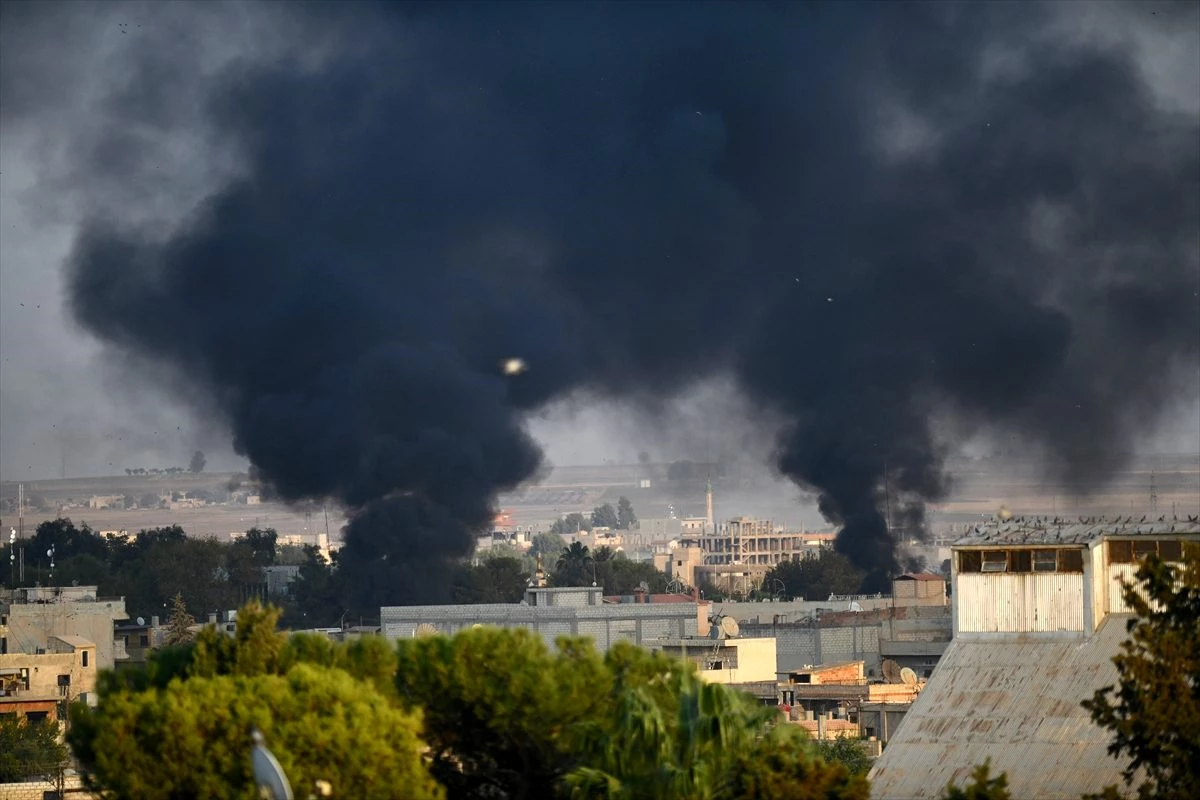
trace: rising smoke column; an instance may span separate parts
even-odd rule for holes
[[[893,526],[919,534],[925,501],[942,497],[947,486],[929,418],[947,410],[970,425],[1011,430],[1040,443],[1081,483],[1103,475],[1113,462],[1095,459],[1095,443],[1118,455],[1175,394],[1178,374],[1196,360],[1200,176],[1197,116],[1158,104],[1124,50],[1035,38],[1052,7],[989,7],[969,15],[949,6],[614,5],[318,6],[313,30],[333,19],[362,29],[352,45],[315,67],[286,61],[239,67],[212,84],[210,120],[244,152],[245,169],[164,242],[101,218],[87,224],[70,263],[76,317],[100,338],[169,368],[227,419],[236,443],[285,498],[332,497],[352,511],[342,563],[360,607],[445,595],[447,563],[468,552],[497,495],[536,474],[540,454],[523,429],[525,415],[576,389],[632,399],[665,395],[712,371],[731,373],[752,402],[788,420],[775,453],[782,472],[821,493],[821,511],[843,528],[837,545],[881,583],[895,563],[893,534],[884,516],[885,473]],[[531,370],[505,377],[496,364],[519,355]],[[1003,70],[983,56],[996,48],[1020,55]]]

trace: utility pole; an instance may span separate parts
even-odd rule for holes
[[[1158,495],[1156,487],[1156,472],[1152,469],[1150,480],[1150,503],[1151,511],[1153,512],[1157,510]]]

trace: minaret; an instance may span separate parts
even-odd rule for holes
[[[713,506],[713,489],[711,481],[711,477],[709,477],[706,483],[706,533],[711,533],[715,532]]]

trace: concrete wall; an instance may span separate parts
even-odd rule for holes
[[[702,635],[698,623],[701,607],[693,603],[649,603],[587,606],[535,606],[506,604],[388,607],[381,608],[381,627],[383,636],[390,639],[409,638],[415,635],[417,627],[424,624],[433,626],[439,633],[449,635],[478,624],[528,629],[543,637],[549,647],[553,647],[559,636],[586,636],[592,638],[599,650],[605,651],[619,640],[651,647],[656,640]]]
[[[82,651],[71,653],[49,653],[40,655],[22,654],[11,654],[0,656],[0,668],[9,669],[28,669],[29,679],[29,693],[36,695],[54,694],[59,692],[58,679],[60,675],[68,675],[70,680],[69,699],[76,699],[81,693],[95,691],[97,668],[92,656],[89,656],[89,664],[86,668],[82,666]]]
[[[1076,632],[1081,635],[1085,632],[1083,595],[1084,573],[959,573],[955,587],[957,618],[956,636],[963,633],[983,633],[1016,632],[1045,633]]]
[[[0,784],[0,800],[43,800],[47,792],[53,792],[58,789],[53,782],[47,781]],[[100,795],[82,791],[83,785],[81,779],[76,776],[69,776],[64,781],[64,789],[68,791],[65,796],[74,800],[99,800]]]
[[[97,665],[102,669],[111,669],[114,665],[114,621],[127,618],[124,599],[111,601],[13,604],[7,607],[8,624],[7,643],[9,653],[34,653],[38,648],[47,649],[50,637],[56,635],[76,635],[95,643]]]
[[[736,649],[737,666],[733,668],[700,670],[696,673],[702,680],[714,683],[735,684],[776,681],[776,664],[775,641],[771,639],[735,639],[722,641],[722,645]]]
[[[879,652],[880,628],[876,625],[854,627],[818,628],[802,623],[770,624],[741,623],[741,634],[746,637],[772,637],[776,639],[776,668],[779,673],[802,669],[806,666],[863,660],[868,674],[880,675],[881,660]]]

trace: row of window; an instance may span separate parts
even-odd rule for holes
[[[1124,541],[1110,540],[1106,543],[1108,550],[1108,563],[1132,563],[1150,554],[1155,554],[1167,561],[1181,561],[1183,541],[1177,540],[1140,540]]]
[[[959,556],[959,572],[990,573],[1004,572],[1013,573],[1051,572],[1083,573],[1083,551],[1078,549],[1009,549],[1005,550],[973,551],[960,551]]]
[[[1083,550],[1079,549],[1013,549],[978,551],[959,551],[959,572],[1008,573],[1054,572],[1079,573],[1083,571]],[[1121,540],[1110,540],[1106,543],[1109,563],[1132,563],[1154,553],[1166,561],[1182,561],[1182,544],[1180,540],[1162,539]]]

